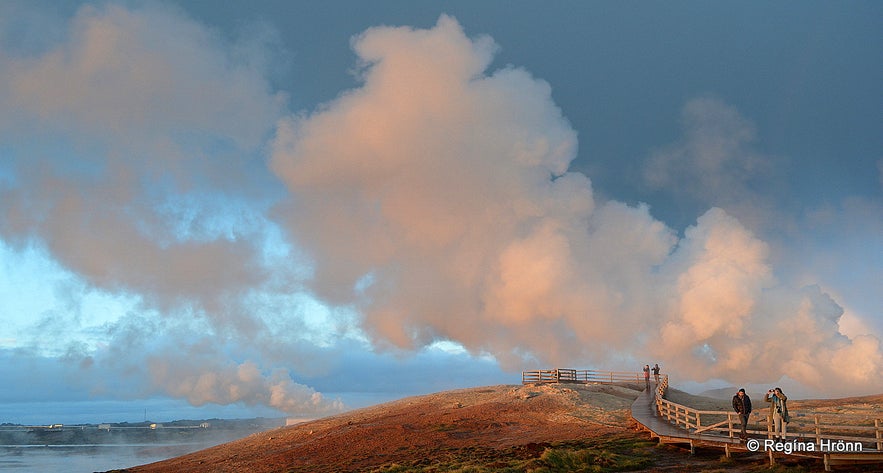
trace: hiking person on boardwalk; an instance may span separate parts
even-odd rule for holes
[[[655,363],[653,368],[652,369],[652,370],[655,380],[656,385],[658,386],[659,382],[660,367],[659,367],[658,363]]]
[[[646,388],[647,389],[649,390],[650,386],[649,378],[650,376],[650,368],[648,363],[643,369]]]
[[[787,425],[790,421],[790,417],[788,411],[786,402],[788,397],[782,392],[781,388],[777,387],[770,390],[765,394],[764,401],[770,402],[770,414],[768,419],[773,427],[773,436],[777,439],[785,440],[787,432]]]
[[[733,409],[738,413],[741,424],[741,430],[740,437],[743,441],[747,439],[747,425],[749,416],[752,411],[752,406],[750,398],[746,393],[744,388],[741,388],[733,398],[732,401]]]

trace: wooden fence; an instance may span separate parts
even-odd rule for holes
[[[792,412],[792,421],[787,424],[786,441],[795,440],[805,442],[841,442],[860,443],[863,452],[883,453],[883,412],[873,409],[865,413],[856,415],[816,411]],[[655,394],[658,415],[690,434],[712,433],[731,438],[738,437],[741,432],[741,424],[737,414],[729,410],[699,410],[673,402],[665,398],[669,382],[668,375],[660,375]],[[644,373],[567,369],[522,371],[522,384],[563,383],[643,383]],[[773,434],[771,422],[767,418],[768,411],[767,404],[762,401],[755,403],[756,410],[750,415],[747,433],[772,438]]]
[[[546,370],[522,371],[522,384],[566,383],[605,383],[628,382],[644,382],[643,373],[588,370],[564,369],[550,369]]]
[[[871,411],[865,414],[851,414],[816,412],[792,412],[791,422],[786,425],[785,441],[797,440],[803,442],[841,442],[860,443],[863,451],[883,452],[883,412]],[[660,416],[690,433],[716,432],[730,438],[736,438],[741,433],[741,424],[737,414],[732,411],[698,410],[664,399],[665,391],[661,382],[656,394],[657,410]],[[773,438],[773,426],[768,417],[767,403],[755,401],[755,406],[761,405],[749,416],[749,427],[746,433]]]

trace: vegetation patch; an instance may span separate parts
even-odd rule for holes
[[[432,473],[489,473],[494,472],[511,473],[602,472],[631,471],[639,470],[653,465],[655,442],[631,436],[608,436],[585,441],[560,442],[549,444],[529,444],[503,449],[497,449],[482,447],[470,447],[449,451],[440,458],[436,457],[435,461],[417,460],[410,462],[389,464],[372,470],[373,473],[392,473],[409,472]]]
[[[588,444],[569,444],[557,445],[545,450],[540,457],[527,462],[523,471],[538,473],[567,472],[600,472],[631,471],[646,468],[653,464],[653,451],[656,443],[638,438],[627,438],[615,437]]]

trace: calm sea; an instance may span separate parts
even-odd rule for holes
[[[18,446],[0,445],[0,471],[7,472],[30,473],[62,472],[81,473],[101,472],[155,462],[213,446],[218,443],[207,444],[174,444],[93,445],[53,446]]]
[[[226,427],[215,428],[226,421],[211,422],[212,428],[178,442],[169,442],[169,436],[159,436],[155,442],[141,440],[82,445],[53,445],[30,441],[25,445],[0,442],[0,472],[31,473],[62,472],[81,473],[101,472],[155,462],[189,453],[243,437],[264,428],[259,427],[231,430]],[[18,429],[9,425],[43,426],[62,423],[65,430],[76,429],[79,424],[120,423],[167,422],[183,419],[250,419],[259,417],[280,418],[279,411],[266,408],[234,405],[226,406],[209,405],[200,407],[193,407],[182,401],[162,399],[136,401],[33,402],[0,404],[0,430]],[[52,443],[49,435],[45,443]]]
[[[260,406],[220,405],[191,406],[184,401],[165,399],[151,399],[136,401],[90,401],[0,403],[0,430],[5,428],[2,424],[41,426],[63,423],[65,429],[75,429],[77,424],[121,423],[167,422],[184,419],[208,419],[213,426],[206,433],[218,434],[198,438],[196,442],[170,443],[166,441],[149,443],[128,442],[82,445],[47,445],[43,444],[17,445],[0,443],[0,472],[31,473],[60,472],[81,473],[101,472],[150,463],[182,455],[247,436],[251,433],[273,427],[258,427],[229,431],[215,427],[225,422],[216,419],[280,419],[284,425],[284,414],[276,410]],[[388,401],[398,397],[389,393],[341,393],[349,408],[357,408]]]

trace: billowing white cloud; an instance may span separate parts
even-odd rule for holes
[[[672,282],[672,298],[671,317],[664,326],[661,335],[663,350],[660,354],[685,351],[696,347],[697,343],[715,346],[729,338],[741,339],[750,328],[751,318],[757,309],[756,304],[763,290],[773,286],[771,271],[767,262],[767,246],[720,209],[713,209],[699,219],[697,226],[688,229],[677,251],[665,267],[664,279]]]
[[[597,200],[588,177],[568,170],[577,153],[577,134],[552,99],[551,86],[517,66],[487,71],[498,48],[490,37],[469,38],[455,19],[443,15],[432,29],[373,27],[353,39],[362,85],[311,112],[289,113],[266,79],[267,53],[257,41],[230,42],[172,9],[154,6],[132,9],[111,5],[82,8],[58,39],[22,51],[0,50],[0,235],[8,251],[45,255],[70,278],[56,287],[119,299],[118,315],[103,323],[42,313],[33,325],[61,332],[66,323],[92,332],[90,341],[59,347],[61,361],[100,392],[132,397],[165,394],[203,403],[258,403],[305,415],[335,411],[342,407],[300,381],[343,369],[335,362],[353,357],[342,350],[388,349],[398,354],[421,353],[441,340],[456,341],[474,355],[491,355],[512,372],[533,365],[620,367],[653,356],[681,379],[775,380],[785,375],[818,389],[832,391],[825,378],[846,393],[880,388],[881,350],[877,333],[840,334],[838,323],[844,311],[825,285],[802,279],[798,291],[776,271],[781,247],[764,239],[755,222],[768,221],[767,200],[742,201],[769,162],[751,149],[754,127],[722,102],[705,98],[688,103],[685,113],[687,139],[651,158],[647,176],[660,188],[684,187],[688,199],[706,199],[696,223],[682,235],[652,217],[649,206]],[[76,294],[65,293],[73,310],[84,310]],[[328,305],[314,311],[315,298]]]
[[[173,149],[192,134],[227,140],[245,149],[259,145],[282,104],[270,91],[261,71],[232,52],[239,48],[204,27],[170,9],[153,5],[133,10],[109,3],[103,7],[83,6],[68,26],[68,35],[65,40],[35,56],[5,55],[3,97],[17,118],[36,119],[41,128],[56,127],[60,130],[95,137],[122,147],[130,147],[134,144]],[[161,159],[177,157],[161,153],[151,156],[167,168],[175,162]]]
[[[148,361],[147,369],[155,386],[163,386],[165,392],[175,397],[185,398],[193,404],[199,406],[207,403],[226,404],[240,402],[270,406],[284,412],[297,413],[326,414],[338,412],[344,408],[340,401],[328,401],[319,393],[307,386],[293,382],[288,372],[277,370],[266,376],[254,362],[248,362],[212,367],[204,362],[194,363],[187,360],[170,360],[166,357],[156,356]]]
[[[824,293],[808,295],[776,279],[769,245],[724,209],[713,207],[679,240],[674,231],[652,218],[646,206],[632,207],[616,202],[596,203],[587,177],[566,170],[576,153],[576,135],[553,102],[547,84],[514,67],[486,73],[494,47],[486,37],[469,40],[455,20],[443,15],[433,29],[373,28],[356,38],[353,46],[363,62],[362,87],[346,92],[314,113],[281,120],[273,147],[272,167],[293,196],[276,214],[314,261],[313,287],[318,295],[333,304],[354,305],[363,313],[363,325],[375,343],[413,349],[443,338],[457,341],[474,353],[489,352],[511,369],[522,369],[527,359],[555,365],[603,365],[626,358],[658,357],[682,378],[702,380],[715,377],[775,380],[786,374],[817,389],[831,389],[819,378],[795,367],[804,363],[829,365],[820,369],[847,389],[880,389],[880,383],[866,378],[867,368],[881,368],[877,337],[850,339],[839,333],[836,322],[843,311]],[[749,149],[755,130],[734,110],[711,98],[690,102],[685,111],[688,134],[684,144],[656,155],[648,166],[648,178],[662,187],[693,181],[688,189],[699,196],[720,192],[722,204],[735,205],[767,161]],[[869,361],[857,370],[834,369],[829,360],[860,356]],[[802,323],[816,338],[786,336],[782,329]]]
[[[270,92],[262,73],[224,52],[225,43],[203,27],[170,10],[154,7],[132,10],[111,4],[101,7],[83,6],[71,22],[66,40],[34,56],[2,55],[0,102],[4,102],[0,133],[7,145],[6,171],[13,176],[9,184],[1,187],[0,234],[12,242],[25,242],[33,236],[47,245],[55,258],[96,285],[151,295],[166,303],[181,298],[207,300],[226,290],[253,286],[264,278],[256,261],[256,246],[249,240],[262,224],[259,211],[242,206],[242,198],[253,197],[264,172],[253,170],[263,138],[280,112],[282,103]],[[221,202],[206,193],[235,188],[239,194]],[[240,215],[229,213],[229,205],[240,205]]]
[[[262,149],[284,107],[285,96],[271,91],[266,77],[267,53],[260,49],[262,36],[231,42],[169,7],[149,4],[134,9],[111,3],[100,6],[84,5],[53,40],[15,50],[10,36],[0,35],[0,79],[0,236],[14,252],[43,254],[59,264],[69,282],[54,283],[55,291],[80,288],[80,300],[89,292],[129,299],[126,309],[101,307],[102,316],[67,316],[49,311],[24,315],[44,334],[37,336],[21,327],[16,343],[40,345],[42,353],[63,351],[89,379],[101,379],[97,371],[142,386],[138,378],[126,375],[150,369],[155,387],[124,390],[117,384],[107,388],[123,396],[162,392],[198,403],[261,403],[283,409],[319,412],[333,406],[307,387],[294,383],[281,364],[242,347],[274,333],[250,304],[296,288],[294,271],[273,267],[285,259],[284,244],[273,243],[272,224],[263,216],[277,189],[261,158]],[[214,335],[213,345],[233,347],[227,352],[216,348],[199,363],[183,363],[178,351],[192,343],[190,334],[167,328],[155,319],[196,319],[203,334]],[[91,331],[89,343],[63,341],[67,337],[52,337],[52,344],[44,342],[50,328],[56,336]],[[85,310],[76,293],[55,292],[71,300],[66,310]],[[165,340],[166,344],[134,344],[139,339]],[[98,326],[89,325],[95,319],[106,319]],[[22,14],[32,12],[20,4]]]

